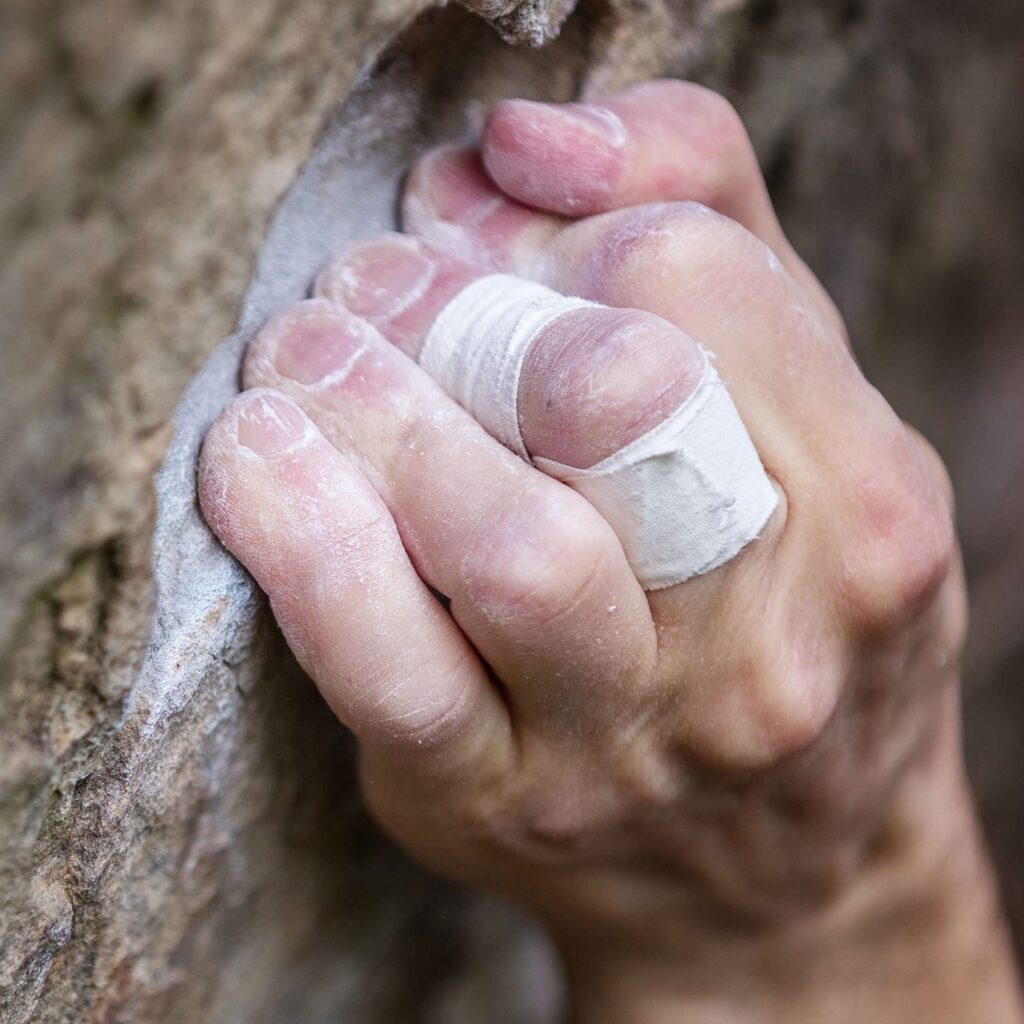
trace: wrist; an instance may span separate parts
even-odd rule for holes
[[[838,889],[836,896],[805,915],[752,927],[723,917],[716,927],[677,928],[677,940],[656,950],[640,941],[619,945],[576,936],[560,942],[567,967],[574,1021],[580,1024],[641,1024],[781,1022],[788,1024],[844,1024],[866,1020],[1014,1024],[1023,1020],[1016,974],[990,870],[962,772],[957,736],[958,716],[952,700],[935,747],[894,794],[891,810],[864,852],[863,862]]]

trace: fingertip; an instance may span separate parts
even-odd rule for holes
[[[572,216],[586,215],[606,209],[615,182],[619,180],[626,166],[628,133],[621,119],[610,108],[593,104],[551,104],[520,100],[503,100],[491,110],[484,128],[481,150],[483,165],[494,182],[508,194],[519,201],[550,212]]]
[[[410,174],[403,198],[403,225],[419,233],[426,224],[438,220],[449,223],[473,221],[493,208],[500,197],[485,171],[477,147],[449,144],[431,149],[417,160]]]
[[[255,472],[257,465],[283,455],[312,439],[316,429],[299,407],[281,392],[268,388],[254,388],[245,391],[230,401],[221,411],[208,431],[200,450],[197,467],[197,496],[204,518],[217,535],[229,546],[240,522],[237,510],[239,488],[244,491],[259,486]]]
[[[220,538],[223,534],[228,483],[229,479],[228,466],[236,431],[236,413],[232,402],[222,409],[205,435],[199,452],[196,483],[198,501],[204,520]]]
[[[539,334],[524,362],[519,391],[519,421],[530,454],[578,468],[588,468],[631,444],[672,414],[699,385],[707,357],[695,342],[669,322],[638,310],[601,308],[577,310],[557,320]]]
[[[434,772],[453,762],[464,763],[479,745],[474,731],[502,725],[503,706],[487,684],[475,654],[414,571],[388,508],[358,467],[324,437],[298,404],[272,388],[253,388],[235,397],[219,414],[204,440],[198,467],[198,495],[205,519],[219,539],[244,565],[267,594],[285,638],[336,714],[362,739],[416,756],[419,770]]]
[[[516,267],[535,258],[538,250],[560,227],[558,220],[521,203],[498,187],[485,168],[478,147],[444,146],[428,152],[417,162],[406,184],[402,204],[402,229],[458,254],[478,268],[494,269]]]

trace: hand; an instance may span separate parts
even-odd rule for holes
[[[490,113],[480,148],[446,148],[427,155],[414,169],[404,198],[404,235],[383,235],[353,247],[319,277],[316,298],[280,313],[260,332],[245,361],[245,390],[210,430],[200,466],[200,497],[208,522],[266,590],[290,646],[336,712],[360,739],[364,794],[381,824],[414,854],[443,874],[521,899],[545,920],[566,960],[577,1016],[586,1021],[1019,1021],[1017,993],[963,776],[958,745],[957,664],[966,614],[947,480],[935,453],[899,419],[857,369],[834,305],[782,236],[740,120],[720,97],[687,83],[653,82],[591,107],[505,102]],[[580,495],[508,452],[415,363],[438,312],[475,277],[503,269],[609,306],[555,324],[528,352],[519,389],[519,425],[529,454],[580,468],[593,465],[661,423],[697,387],[702,346],[710,350],[781,500],[763,534],[726,565],[670,588],[644,592],[611,525]]]

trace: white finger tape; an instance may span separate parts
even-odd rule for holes
[[[551,476],[571,486],[592,503],[616,531],[638,580],[648,590],[665,588],[725,564],[761,533],[777,504],[777,496],[731,398],[706,352],[703,378],[688,399],[663,422],[632,443],[589,469],[572,468],[528,453],[519,427],[517,401],[521,370],[528,349],[541,330],[569,312],[597,304],[562,296],[543,286],[508,275],[495,274],[475,280],[448,303],[431,328],[420,355],[420,364],[496,438]]]
[[[597,305],[581,299],[565,297],[547,287],[509,275],[495,274],[477,279],[454,297],[438,315],[425,341],[419,357],[420,365],[493,436],[529,462],[518,419],[518,394],[521,372],[528,348],[540,330],[568,312]]]

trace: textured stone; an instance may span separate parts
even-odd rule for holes
[[[504,94],[569,98],[658,73],[695,77],[729,93],[749,123],[788,231],[840,301],[867,369],[900,410],[939,444],[957,482],[976,625],[968,662],[968,748],[998,860],[1008,869],[1024,823],[1013,772],[1024,716],[1019,687],[1024,536],[1024,446],[1019,427],[1024,309],[1019,291],[1024,235],[1018,183],[1024,179],[1024,10],[1007,0],[961,5],[873,0],[582,0],[552,43],[566,3],[479,1],[513,47],[461,6],[425,11],[417,0],[330,3],[325,0],[96,0],[89,4],[10,0],[0,8],[0,305],[5,317],[0,359],[0,777],[0,1021],[6,1022],[541,1021],[550,1016],[551,986],[543,949],[511,910],[443,886],[409,863],[368,822],[356,792],[350,744],[289,657],[251,584],[201,529],[191,496],[192,451],[215,405],[233,389],[236,360],[247,333],[271,309],[300,292],[310,269],[331,246],[387,223],[400,167],[427,143],[471,132],[485,102]],[[302,192],[290,188],[330,124],[348,140],[323,167],[306,167],[339,201],[322,234],[285,239]],[[151,480],[171,444],[173,411],[189,380],[228,335],[178,413],[178,439],[162,474],[159,532]],[[1010,888],[1011,906],[1024,915],[1024,892]],[[272,222],[283,242],[262,248]],[[359,77],[386,47],[378,72]]]

